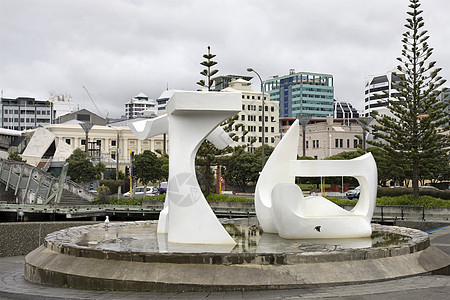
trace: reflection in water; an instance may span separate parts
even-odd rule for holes
[[[156,234],[157,224],[149,222],[140,222],[124,224],[120,226],[110,226],[107,231],[102,227],[94,228],[78,237],[75,242],[79,246],[103,250],[142,252],[173,253],[177,252],[184,253],[203,253],[207,252],[220,253],[293,253],[329,251],[352,248],[365,248],[402,243],[408,241],[407,237],[390,233],[380,232],[374,232],[371,238],[339,239],[308,239],[286,240],[275,234],[263,233],[256,220],[251,218],[247,219],[222,220],[223,225],[238,245],[222,245],[188,244],[168,243],[167,234]]]

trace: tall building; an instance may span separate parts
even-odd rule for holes
[[[133,98],[128,102],[125,105],[125,114],[127,119],[131,119],[142,116],[149,111],[150,111],[151,114],[152,112],[156,115],[157,108],[157,104],[153,99],[149,99],[149,97],[142,93],[139,93],[138,95]]]
[[[238,118],[232,128],[231,133],[234,133],[239,139],[230,146],[235,146],[248,145],[246,150],[252,154],[256,147],[261,147],[262,143],[262,93],[258,91],[253,90],[249,81],[242,79],[237,79],[231,82],[230,82],[228,87],[222,90],[224,92],[242,92],[242,111],[238,114]],[[278,102],[270,100],[270,96],[266,93],[264,96],[264,118],[265,122],[264,126],[265,144],[273,147],[275,146],[276,138],[279,134],[279,115]]]
[[[384,74],[376,75],[372,75],[366,78],[365,83],[365,99],[364,116],[367,117],[369,116],[371,112],[378,110],[382,110],[388,106],[388,99],[394,99],[400,95],[396,89],[398,86],[397,82],[404,76],[403,74],[395,75],[395,69]]]
[[[265,90],[270,94],[270,98],[274,101],[279,101],[280,118],[285,117],[295,117],[298,115],[311,115],[316,118],[324,118],[329,115],[333,115],[333,105],[334,95],[333,76],[328,74],[301,72],[295,73],[295,69],[291,69],[289,75],[278,77],[265,81]]]
[[[2,96],[1,101],[1,127],[3,128],[17,130],[21,131],[47,125],[52,124],[54,118],[53,113],[53,106],[51,102],[47,101],[41,101],[34,98],[26,97],[19,97],[15,99],[3,98]]]
[[[350,103],[346,102],[334,100],[334,111],[333,115],[335,119],[348,119],[359,118],[359,113]]]
[[[242,79],[248,81],[249,81],[253,78],[252,76],[238,75],[223,75],[225,76],[220,76],[213,78],[214,80],[215,86],[214,90],[219,91],[224,89],[228,87],[232,81],[233,81],[237,79]]]
[[[74,112],[74,104],[70,95],[56,94],[52,93],[49,98],[49,100],[53,105],[54,115],[54,119],[56,119],[63,115]]]

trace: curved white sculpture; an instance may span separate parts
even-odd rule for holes
[[[299,123],[297,119],[291,127],[273,152],[263,170],[258,181],[255,193],[255,206],[258,219],[264,231],[278,233],[281,237],[290,239],[299,238],[342,238],[367,237],[371,235],[371,221],[376,203],[377,181],[377,170],[375,161],[370,153],[351,160],[296,160],[299,131]],[[300,189],[295,183],[295,176],[309,177],[330,176],[351,176],[357,178],[361,187],[360,199],[352,210],[348,211],[320,196],[312,196],[304,198]]]
[[[219,125],[224,120],[238,113],[241,109],[242,102],[240,93],[208,92],[173,91],[167,106],[167,115],[152,119],[133,123],[129,126],[138,138],[143,139],[162,133],[169,132],[169,178],[164,210],[160,214],[158,225],[158,233],[168,233],[168,242],[177,243],[204,244],[235,244],[235,242],[220,223],[204,197],[198,185],[194,167],[196,153],[201,144],[206,138],[218,147],[223,148],[232,141]]]

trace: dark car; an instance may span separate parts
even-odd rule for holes
[[[168,183],[166,182],[162,182],[160,183],[159,183],[158,187],[160,194],[165,194],[167,190],[167,187]]]

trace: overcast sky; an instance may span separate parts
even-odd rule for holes
[[[238,74],[247,75],[246,69],[251,66],[265,79],[275,75],[287,75],[290,69],[334,75],[335,98],[348,101],[359,109],[363,108],[364,80],[368,75],[383,73],[396,67],[396,59],[401,53],[401,42],[409,0],[380,0],[374,1],[352,0],[280,0],[274,1],[252,0],[166,0],[162,1],[88,0],[0,0],[0,87],[4,97],[12,98],[28,96],[41,100],[48,99],[50,92],[71,95],[76,104],[97,113],[82,87],[86,86],[104,116],[108,111],[111,118],[124,114],[124,104],[141,91],[155,100],[166,88],[192,90],[200,88],[194,83],[203,78],[199,73],[202,69],[200,63],[208,45],[216,56],[218,75]],[[442,69],[440,75],[449,80],[446,86],[450,85],[450,0],[426,0],[422,4],[425,27],[430,34],[429,45],[434,48],[433,58]],[[259,90],[259,82],[254,80],[254,88]]]

